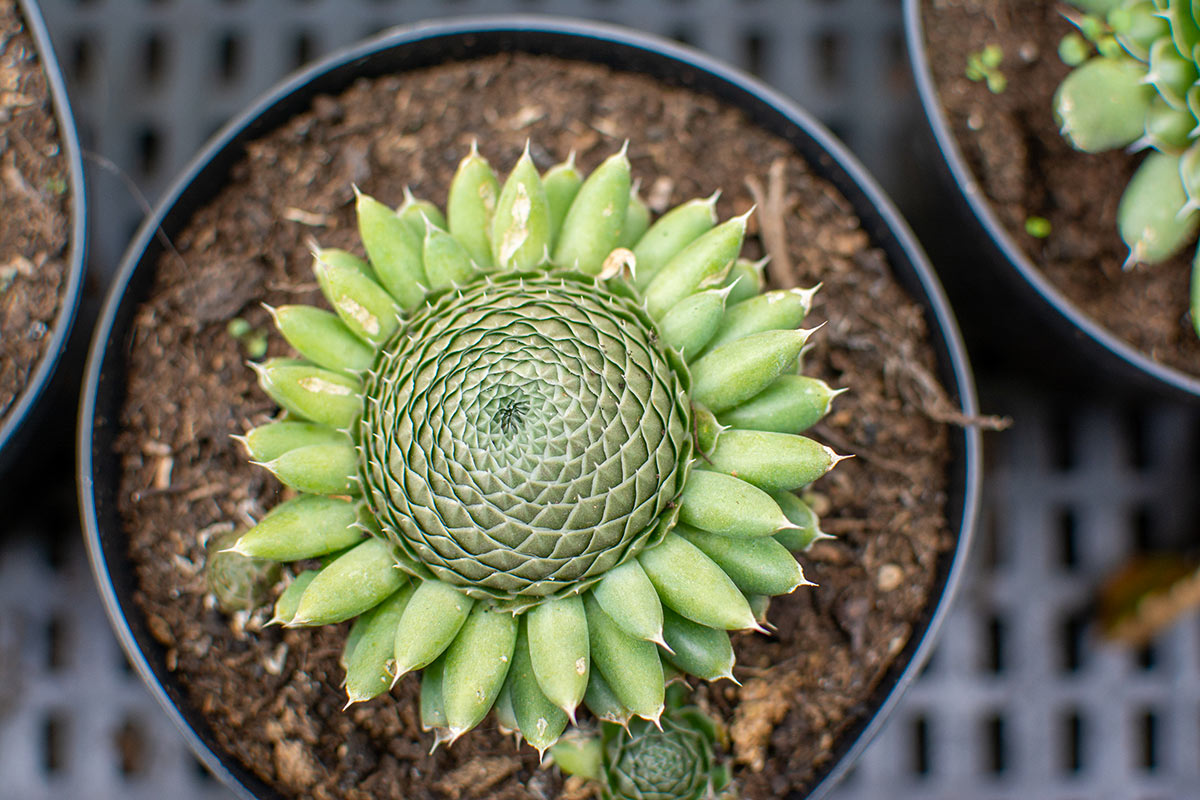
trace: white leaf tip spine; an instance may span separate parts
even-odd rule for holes
[[[824,447],[824,448],[831,461],[829,468],[830,470],[843,461],[854,458],[855,454],[839,454],[827,446]]]
[[[753,204],[749,209],[741,214],[731,218],[730,221],[738,223],[744,230],[746,226],[749,218],[753,215],[757,208],[757,204]]]

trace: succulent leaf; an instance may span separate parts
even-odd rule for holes
[[[1169,23],[1159,15],[1152,0],[1143,0],[1139,2],[1126,2],[1107,13],[1107,20],[1120,44],[1134,57],[1143,62],[1148,61],[1150,48],[1156,40],[1170,35]]]
[[[764,272],[769,259],[765,257],[757,261],[752,261],[740,258],[736,259],[722,285],[732,287],[727,302],[727,308],[732,308],[760,293],[766,286]]]
[[[325,444],[343,442],[348,443],[352,441],[345,433],[325,426],[307,422],[289,421],[277,421],[253,428],[243,436],[235,437],[245,448],[250,460],[258,462],[266,462],[274,460],[288,451],[314,444]]]
[[[232,548],[239,536],[236,532],[230,531],[213,537],[207,544],[204,575],[208,590],[213,593],[220,608],[227,613],[252,610],[265,603],[270,595],[271,587],[279,578],[281,571],[280,565],[272,561],[245,556]]]
[[[590,673],[590,652],[586,613],[582,599],[576,595],[547,601],[533,608],[525,615],[532,672],[544,696],[573,720],[576,707],[583,701]]]
[[[726,432],[711,453],[706,468],[729,474],[768,492],[794,490],[814,482],[835,465],[840,458],[832,449],[809,438],[788,433],[733,429]]]
[[[412,308],[423,300],[428,286],[422,263],[422,237],[392,209],[360,191],[357,195],[357,216],[359,231],[371,265],[381,284],[404,308]]]
[[[450,741],[478,724],[488,713],[509,671],[518,633],[518,617],[484,604],[475,604],[458,634],[446,652],[443,674],[442,699]]]
[[[369,368],[374,359],[375,349],[356,336],[335,314],[324,310],[302,305],[289,305],[276,308],[269,308],[278,329],[291,346],[297,350],[303,357],[324,368],[356,376]]]
[[[592,275],[599,274],[609,253],[617,247],[625,221],[632,181],[630,167],[625,148],[606,159],[583,183],[567,210],[554,252],[554,264]]]
[[[700,624],[715,628],[734,630],[756,628],[757,624],[747,602],[729,575],[700,549],[674,532],[668,534],[660,544],[643,552],[638,560],[658,592],[665,606]]]
[[[715,193],[708,198],[691,200],[667,212],[650,226],[633,248],[637,266],[635,282],[638,289],[644,291],[667,263],[686,247],[715,226],[716,218],[715,205],[719,195]]]
[[[729,635],[725,630],[702,625],[667,609],[664,613],[664,636],[671,650],[663,655],[667,661],[686,673],[711,681],[722,679],[732,679],[735,656]]]
[[[438,291],[469,283],[475,276],[477,271],[465,246],[454,236],[432,225],[428,225],[424,235],[422,252],[427,278],[431,291]]]
[[[343,251],[331,250],[319,250],[314,255],[314,271],[324,296],[350,331],[363,340],[377,345],[391,337],[400,324],[400,309],[395,300],[375,279],[365,262]]]
[[[584,702],[588,709],[598,720],[619,725],[623,727],[628,725],[634,714],[620,701],[599,670],[593,670],[589,680]]]
[[[450,185],[447,203],[447,229],[466,249],[475,263],[483,268],[493,267],[491,237],[492,221],[500,189],[497,177],[488,163],[479,153],[474,142],[470,152],[460,163]]]
[[[455,588],[436,580],[422,580],[407,605],[394,642],[394,679],[398,680],[409,671],[423,668],[438,658],[455,639],[473,608],[473,601]]]
[[[702,291],[685,298],[670,309],[659,322],[659,328],[663,341],[686,358],[698,354],[709,342],[717,331],[725,310],[726,300],[732,287],[727,287]]]
[[[821,531],[819,526],[820,520],[809,504],[792,492],[780,492],[772,495],[787,518],[796,527],[784,529],[776,533],[773,538],[785,546],[789,551],[798,552],[806,550],[816,541],[833,537]]]
[[[658,649],[653,643],[632,637],[620,628],[589,593],[585,598],[590,644],[594,666],[621,705],[636,715],[648,719],[657,720],[663,709],[665,686]]]
[[[722,413],[719,418],[722,424],[735,428],[796,434],[802,433],[828,414],[833,400],[845,390],[834,390],[821,380],[801,375],[785,375],[779,377],[762,391],[740,405]]]
[[[638,184],[635,182],[631,187],[625,219],[617,246],[632,250],[641,239],[647,231],[651,223],[651,212],[647,205],[640,197]]]
[[[771,495],[743,480],[720,472],[697,470],[692,473],[680,499],[680,521],[700,529],[723,535],[754,537],[769,536],[792,525]]]
[[[302,495],[276,506],[256,525],[239,538],[234,549],[243,555],[283,562],[313,558],[348,548],[361,540],[362,532],[356,527],[357,513],[355,505],[347,500],[315,495]]]
[[[419,239],[423,239],[429,226],[443,231],[447,231],[447,221],[441,210],[432,201],[416,198],[409,189],[405,186],[403,203],[396,209],[396,215],[408,225],[410,229]]]
[[[734,261],[741,248],[749,212],[741,216],[730,219],[701,235],[671,258],[661,269],[645,289],[646,307],[652,317],[658,321],[676,304],[709,282],[719,280]]]
[[[747,538],[723,536],[700,531],[681,525],[676,528],[677,534],[698,548],[724,571],[740,591],[746,595],[785,595],[808,583],[799,564],[786,547],[772,537]]]
[[[662,607],[657,591],[637,559],[633,559],[610,571],[594,587],[592,595],[613,621],[627,633],[636,638],[658,643],[662,643]]]
[[[288,451],[271,461],[261,464],[284,484],[299,491],[316,495],[357,495],[361,493],[357,475],[358,458],[356,448],[348,442],[336,442],[310,445]]]
[[[407,579],[397,567],[390,546],[381,539],[371,537],[361,542],[323,568],[307,586],[289,626],[309,626],[330,624],[345,621],[365,612],[402,587]]]
[[[510,689],[513,712],[521,734],[541,754],[558,740],[568,723],[568,715],[543,692],[536,675],[530,653],[528,634],[528,625],[531,615],[525,615],[521,624],[507,680]]]
[[[410,582],[379,604],[363,614],[355,624],[359,631],[357,636],[348,639],[345,658],[347,705],[371,699],[387,691],[392,684],[392,676],[389,670],[398,625],[406,605],[413,592],[413,587]]]
[[[543,187],[545,191],[549,210],[551,241],[552,246],[556,243],[569,209],[585,179],[575,164],[575,154],[573,150],[566,161],[557,164],[546,171],[542,178]]]
[[[318,574],[318,570],[305,570],[295,577],[285,588],[276,601],[274,608],[274,614],[268,624],[281,624],[285,625],[293,619],[299,606],[300,599],[309,584]]]
[[[772,330],[791,330],[800,327],[810,310],[817,289],[793,289],[773,291],[755,295],[743,301],[732,305],[727,309],[719,327],[709,346],[714,348],[755,333]]]
[[[1153,88],[1146,83],[1146,67],[1132,58],[1100,58],[1091,59],[1075,69],[1066,77],[1056,92],[1053,107],[1063,135],[1074,148],[1087,152],[1097,152],[1125,146],[1137,140],[1145,131],[1145,118],[1155,94]]]
[[[538,266],[545,262],[550,240],[550,218],[546,192],[527,148],[500,190],[491,224],[492,261],[502,269],[520,270]]]
[[[1135,173],[1124,193],[1118,208],[1117,220],[1122,239],[1130,249],[1129,263],[1156,263],[1169,257],[1194,238],[1200,217],[1194,210],[1180,215],[1187,203],[1187,197],[1180,174],[1180,157],[1155,152],[1148,155]]]
[[[1191,133],[1196,125],[1196,120],[1190,111],[1175,109],[1157,96],[1146,113],[1143,143],[1162,152],[1177,153],[1188,146],[1192,140]]]
[[[799,356],[812,331],[802,329],[798,330],[772,330],[750,335],[712,349],[691,365],[693,381],[692,397],[718,415],[754,397],[781,375]]]

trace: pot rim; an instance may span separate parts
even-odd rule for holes
[[[87,201],[80,143],[61,69],[43,18],[36,0],[18,0],[18,11],[35,42],[39,62],[47,81],[60,142],[67,164],[71,197],[71,228],[66,263],[66,282],[52,326],[50,337],[33,370],[0,424],[0,475],[12,465],[19,449],[29,434],[38,400],[49,385],[66,347],[79,307],[86,261]]]
[[[911,68],[926,118],[932,130],[939,150],[958,188],[976,219],[992,242],[1025,283],[1042,302],[1093,343],[1095,351],[1110,359],[1118,359],[1178,395],[1200,400],[1200,378],[1176,368],[1157,362],[1101,325],[1077,306],[1050,281],[1018,245],[993,211],[992,205],[963,155],[940,102],[927,55],[921,12],[921,0],[903,0],[905,33]]]
[[[978,415],[973,379],[958,328],[937,278],[912,233],[891,202],[854,157],[815,119],[782,94],[744,73],[695,50],[650,34],[609,24],[539,15],[464,16],[401,26],[342,49],[282,80],[219,130],[176,179],[131,242],[107,296],[91,342],[79,412],[77,457],[79,501],[89,560],[110,620],[126,653],[152,693],[205,765],[242,798],[277,797],[277,793],[235,761],[227,766],[171,698],[132,630],[106,561],[97,504],[93,447],[98,394],[108,345],[130,282],[159,233],[161,223],[214,160],[231,147],[239,158],[242,145],[283,124],[260,119],[286,101],[309,90],[315,79],[360,64],[378,53],[438,39],[464,41],[475,35],[547,36],[595,41],[618,47],[625,56],[638,55],[687,70],[744,100],[740,105],[755,124],[764,125],[749,114],[750,102],[765,104],[767,112],[793,128],[790,143],[848,198],[875,245],[886,249],[894,274],[898,258],[908,264],[919,290],[908,290],[924,307],[931,324],[931,342],[938,351],[943,380],[953,380],[952,390],[967,417]],[[927,622],[912,638],[875,691],[874,712],[838,737],[849,742],[816,775],[808,798],[823,798],[852,766],[925,663],[961,580],[978,513],[981,487],[981,437],[977,427],[965,427],[952,443],[962,474],[952,473],[951,494],[962,492],[961,520],[953,552],[942,555],[944,580],[933,586]],[[808,139],[824,163],[799,148]],[[472,50],[471,57],[481,57],[495,51]],[[715,96],[715,92],[692,84],[693,89]],[[597,59],[578,55],[574,59],[594,63]],[[535,50],[526,43],[520,50]],[[739,106],[726,96],[722,101]]]

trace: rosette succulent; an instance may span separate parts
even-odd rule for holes
[[[792,492],[822,476],[841,457],[801,433],[827,413],[836,391],[796,370],[809,331],[799,328],[812,302],[812,290],[761,291],[759,269],[739,259],[748,214],[716,225],[713,197],[685,203],[652,222],[633,185],[624,148],[585,178],[570,160],[539,175],[527,149],[503,184],[475,148],[461,163],[449,188],[446,212],[411,196],[396,210],[359,193],[356,217],[367,261],[341,250],[318,249],[313,269],[333,312],[301,305],[271,309],[279,331],[301,356],[254,363],[262,387],[286,414],[240,437],[250,456],[297,492],[243,535],[233,549],[244,556],[285,562],[321,559],[289,583],[276,602],[274,621],[294,627],[354,621],[343,656],[349,703],[375,698],[407,673],[421,669],[421,719],[440,741],[454,740],[497,706],[540,752],[557,740],[582,703],[604,720],[659,719],[664,707],[664,669],[676,668],[704,679],[732,678],[734,658],[728,630],[761,629],[755,615],[768,598],[807,584],[793,552],[824,536],[811,509]]]
[[[626,726],[603,722],[597,733],[573,732],[554,745],[551,752],[556,764],[565,772],[598,782],[603,800],[709,800],[734,798],[728,766],[719,756],[718,747],[727,743],[727,734],[722,726],[695,706],[683,706],[679,694],[674,693],[658,727],[641,718]]]
[[[1069,0],[1086,14],[1074,19],[1081,32],[1064,38],[1059,54],[1076,68],[1062,81],[1053,102],[1063,136],[1078,150],[1096,152],[1118,148],[1151,149],[1124,190],[1118,212],[1119,233],[1130,251],[1126,265],[1162,262],[1194,241],[1200,220],[1200,75],[1200,4],[1187,0]],[[1193,325],[1200,334],[1200,256],[1193,257],[1190,304]]]

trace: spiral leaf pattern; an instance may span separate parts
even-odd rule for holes
[[[361,424],[361,476],[374,511],[389,539],[411,559],[469,595],[524,609],[546,596],[576,593],[647,545],[659,517],[678,494],[691,455],[690,414],[680,377],[651,339],[652,329],[634,303],[601,291],[593,279],[574,274],[500,273],[431,301],[381,351],[364,389],[367,402]]]
[[[277,325],[302,358],[276,358],[255,366],[262,388],[287,414],[238,438],[251,458],[301,495],[270,513],[231,547],[239,558],[283,561],[322,558],[323,567],[301,573],[278,597],[272,622],[295,627],[356,619],[343,655],[349,702],[370,701],[411,671],[421,670],[421,720],[438,743],[456,740],[492,710],[541,752],[552,745],[581,705],[602,721],[661,720],[668,677],[683,669],[702,679],[733,678],[734,654],[727,630],[765,630],[766,596],[808,585],[792,553],[824,536],[812,511],[792,492],[823,475],[840,457],[800,433],[825,415],[836,392],[815,379],[792,375],[809,332],[798,328],[811,305],[812,291],[776,293],[759,301],[759,268],[739,259],[747,215],[717,225],[713,197],[687,202],[653,223],[638,199],[624,148],[587,177],[569,161],[540,176],[527,149],[503,185],[474,146],[451,182],[446,213],[408,193],[397,211],[361,193],[356,204],[368,262],[342,250],[316,250],[314,271],[333,313],[292,306],[273,310]],[[620,745],[614,757],[629,797],[689,798],[699,785],[682,767],[704,757],[687,734]]]

